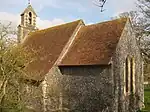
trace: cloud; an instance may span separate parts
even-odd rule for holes
[[[89,3],[89,0],[88,1],[84,0],[82,1],[76,0],[78,1],[70,0],[64,0],[66,1],[60,0],[31,0],[32,7],[33,6],[36,10],[38,12],[42,11],[42,10],[47,8],[66,9],[76,9],[80,12],[84,12],[90,7],[87,7],[87,3]],[[9,1],[11,0],[3,0],[5,1],[1,1],[0,10],[2,9],[7,10],[12,10],[13,7],[14,8],[18,9],[20,8],[21,10],[21,7],[26,7],[28,4],[28,0],[15,0],[15,3],[13,0]],[[16,9],[13,9],[14,10]]]
[[[12,26],[14,27],[18,27],[16,26],[19,25],[20,21],[20,16],[19,15],[6,12],[0,12],[0,21],[4,23],[5,24],[10,23],[8,22],[12,22]],[[60,19],[61,18],[56,18],[52,20],[44,20],[38,17],[37,20],[37,27],[40,29],[46,28],[60,24],[64,23],[64,20]]]
[[[31,0],[32,5],[35,10],[40,17],[41,18],[37,18],[37,26],[39,26],[39,28],[45,28],[63,23],[64,23],[64,19],[66,21],[70,21],[79,18],[79,19],[83,19],[86,21],[94,23],[100,21],[104,20],[108,20],[110,17],[118,15],[120,13],[132,10],[134,10],[136,7],[135,2],[138,0],[109,0],[107,1],[105,6],[104,9],[107,9],[102,13],[100,13],[100,9],[95,5],[94,6],[93,1],[99,1],[97,0]],[[10,0],[1,0],[0,11],[0,20],[2,20],[2,19],[10,21],[10,20],[17,25],[20,18],[19,17],[18,12],[20,15],[20,12],[25,9],[28,3],[28,0],[14,0],[16,1]],[[56,17],[57,15],[57,18],[52,19],[50,20],[46,20],[42,18],[53,18],[53,14]],[[5,14],[1,14],[3,10],[4,12],[5,10]],[[2,15],[6,15],[10,17],[4,18],[6,17]]]
[[[0,12],[0,21],[4,23],[2,24],[8,24],[6,23],[12,22],[12,26],[15,26],[13,27],[17,26],[18,23],[19,25],[20,20],[19,19],[19,15],[17,15],[5,12]]]
[[[40,8],[40,9],[48,6],[52,7],[57,8],[61,6],[60,3],[58,6],[59,0],[30,0],[32,5],[36,7],[37,9]],[[0,4],[1,7],[0,8],[6,8],[4,9],[9,8],[11,8],[15,6],[16,8],[16,4],[18,8],[20,6],[24,6],[28,5],[28,0],[14,0],[16,1],[10,0],[1,0],[1,6]]]
[[[41,29],[44,28],[49,28],[47,27],[58,25],[63,23],[65,22],[61,19],[56,18],[50,21],[48,20],[43,20],[39,18],[37,18],[37,27]]]

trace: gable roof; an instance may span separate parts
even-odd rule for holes
[[[32,11],[37,17],[37,15],[33,8],[31,4],[29,4],[27,8],[23,11],[24,12],[20,14],[22,15],[27,12],[30,11]]]
[[[42,80],[43,76],[49,71],[54,64],[58,58],[63,49],[77,27],[82,21],[83,20],[79,20],[77,21],[76,21],[49,28],[44,30],[40,30],[29,34],[29,35],[25,40],[23,43],[23,46],[28,48],[29,52],[36,51],[38,55],[36,57],[37,59],[28,65],[30,66],[26,67],[30,74],[30,77],[32,77],[32,79],[38,80]],[[33,77],[32,75],[33,73]],[[37,75],[38,74],[40,75]]]
[[[74,42],[62,60],[59,64],[59,66],[84,65],[108,65],[114,52],[115,52],[115,49],[118,43],[127,20],[127,18],[123,18],[115,20],[114,20],[96,24],[87,26],[83,26],[78,33]]]

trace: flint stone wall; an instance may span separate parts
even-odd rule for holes
[[[46,80],[47,84],[47,94],[48,98],[46,102],[46,108],[47,112],[63,109],[63,112],[100,112],[103,110],[111,110],[108,112],[111,112],[113,105],[113,86],[112,75],[111,71],[110,66],[80,66],[76,67],[71,66],[73,67],[54,67],[51,71],[47,76]]]
[[[132,29],[131,25],[128,20],[128,23],[127,21],[126,25],[121,37],[116,49],[114,56],[112,58],[112,68],[114,76],[113,79],[115,85],[114,85],[115,99],[116,109],[114,109],[118,112],[121,112],[134,111],[130,108],[132,108],[130,104],[134,105],[134,109],[141,108],[141,107],[143,104],[144,91],[143,80],[143,73],[142,62],[141,53],[138,46],[135,35]],[[134,93],[135,97],[134,96],[135,100],[130,101],[130,92],[129,94],[125,94],[125,89],[124,91],[125,84],[124,75],[126,58],[129,56],[130,57],[133,57],[135,61],[135,89]],[[130,85],[130,80],[129,83]]]

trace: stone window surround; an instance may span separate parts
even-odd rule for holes
[[[128,95],[132,94],[130,93],[135,93],[135,60],[134,56],[127,56],[124,63],[124,92],[125,96]],[[130,84],[132,83],[132,85]],[[130,87],[132,86],[132,88]],[[126,78],[127,77],[129,78]],[[132,79],[132,82],[131,81]]]

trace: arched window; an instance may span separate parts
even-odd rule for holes
[[[29,12],[29,24],[32,24],[32,14],[33,13]]]
[[[125,90],[125,93],[131,93],[135,92],[135,62],[134,57],[129,57],[129,55],[126,59],[124,70],[124,76],[125,88],[124,86]]]
[[[29,17],[32,17],[32,13],[30,11],[29,13]]]
[[[130,60],[131,61],[130,74],[131,72],[130,79],[130,92],[132,92],[133,93],[135,89],[135,61],[133,56]]]
[[[125,91],[128,92],[129,92],[129,76],[130,72],[129,74],[130,70],[129,72],[130,68],[130,60],[129,55],[126,59],[125,70]]]

